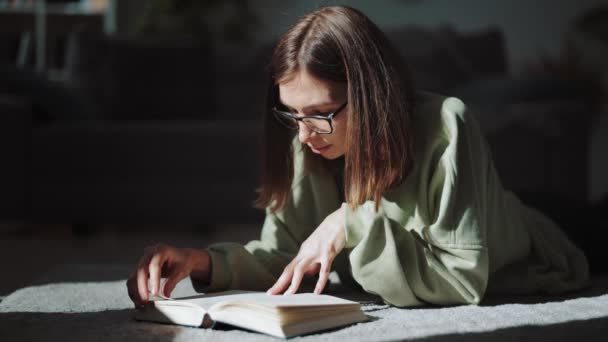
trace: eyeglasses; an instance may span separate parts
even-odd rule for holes
[[[346,107],[347,103],[346,102],[333,112],[325,115],[297,116],[289,112],[277,109],[276,107],[272,107],[272,111],[278,121],[288,128],[296,130],[299,129],[299,121],[305,124],[308,128],[317,133],[322,134],[329,134],[333,133],[333,126],[332,121],[335,116]]]

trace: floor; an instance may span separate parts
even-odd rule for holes
[[[180,247],[196,247],[203,248],[211,243],[228,241],[242,243],[258,237],[260,226],[254,224],[207,227],[192,225],[158,226],[116,225],[103,225],[84,230],[68,225],[0,224],[0,264],[3,276],[0,282],[0,299],[17,289],[29,285],[50,269],[62,264],[87,264],[99,263],[108,264],[135,265],[146,246],[158,243],[164,243]]]

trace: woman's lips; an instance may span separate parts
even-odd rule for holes
[[[331,145],[327,145],[319,148],[309,145],[309,146],[313,152],[318,153],[322,153],[328,149]]]

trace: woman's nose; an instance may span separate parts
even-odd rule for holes
[[[306,144],[315,132],[313,131],[306,125],[301,122],[297,123],[299,124],[298,136],[301,143]]]

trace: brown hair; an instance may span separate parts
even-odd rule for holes
[[[413,162],[413,139],[411,128],[412,92],[406,70],[397,53],[381,30],[365,15],[351,7],[331,6],[321,8],[303,17],[287,32],[281,37],[272,55],[264,118],[264,130],[262,145],[262,161],[261,184],[256,206],[260,208],[269,207],[274,212],[283,208],[290,194],[293,177],[293,145],[294,133],[278,123],[271,112],[271,108],[279,103],[279,84],[303,69],[320,79],[348,83],[348,101],[344,179],[346,201],[354,208],[373,198],[377,210],[383,193],[398,185],[407,175]],[[316,169],[313,164],[320,164],[322,158],[304,149],[306,171]]]

